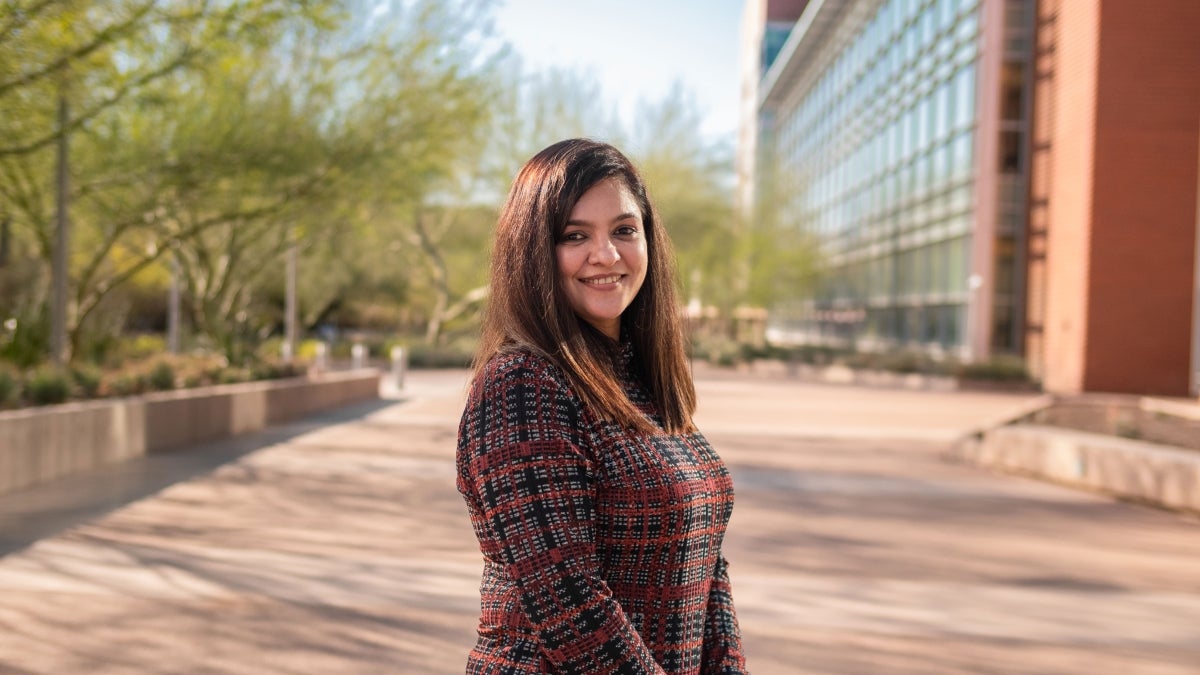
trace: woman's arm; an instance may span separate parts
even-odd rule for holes
[[[740,631],[734,606],[727,569],[728,564],[723,555],[719,555],[714,572],[707,605],[704,634],[704,659],[702,671],[703,675],[746,675],[747,673]]]
[[[581,411],[562,383],[536,367],[515,367],[499,373],[489,371],[469,401],[459,446],[464,494],[474,501],[481,515],[477,528],[485,555],[500,560],[519,591],[521,606],[540,640],[545,655],[561,673],[663,673],[604,582],[595,548],[595,510],[596,478],[593,465],[580,443]]]

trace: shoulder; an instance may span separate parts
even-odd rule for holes
[[[493,356],[478,370],[470,388],[459,429],[460,444],[534,441],[565,437],[575,443],[582,443],[585,439],[588,420],[581,401],[574,393],[561,369],[544,356],[528,350],[514,350]]]
[[[564,395],[574,399],[569,382],[562,370],[547,357],[524,348],[519,348],[493,355],[476,374],[471,387],[472,396],[498,393],[513,387],[523,388],[532,387],[551,395]]]
[[[463,417],[506,418],[515,423],[523,423],[534,417],[543,421],[558,419],[576,423],[583,414],[583,405],[563,371],[547,357],[527,349],[515,349],[492,356],[480,369],[471,384]]]

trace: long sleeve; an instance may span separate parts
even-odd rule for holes
[[[542,648],[543,656],[561,673],[659,674],[664,673],[603,580],[595,544],[596,478],[580,432],[580,406],[561,382],[529,366],[484,373],[469,401],[459,445],[460,487],[475,515],[473,519],[485,557],[501,566],[519,596],[519,603]]]
[[[704,628],[703,675],[746,675],[747,672],[740,631],[734,606],[727,569],[728,565],[723,555],[718,558],[708,599]]]

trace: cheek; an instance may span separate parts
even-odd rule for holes
[[[558,247],[556,250],[556,271],[559,276],[567,276],[570,270],[568,253],[566,249],[562,247]]]
[[[648,249],[646,244],[644,241],[639,243],[636,254],[638,262],[643,274],[648,270],[649,264],[649,258]]]

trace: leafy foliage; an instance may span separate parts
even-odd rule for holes
[[[731,206],[730,149],[703,138],[696,104],[680,86],[644,106],[628,129],[590,73],[565,70],[530,72],[489,34],[491,2],[482,0],[121,0],[99,3],[10,0],[0,5],[0,228],[6,243],[0,261],[0,320],[16,327],[0,330],[0,358],[31,368],[46,356],[56,209],[54,184],[59,141],[68,144],[71,298],[67,321],[74,356],[109,363],[164,351],[163,341],[132,353],[121,336],[131,331],[164,331],[167,292],[174,280],[181,293],[188,344],[217,352],[237,367],[254,362],[256,346],[283,331],[286,257],[293,250],[298,261],[301,330],[330,333],[349,327],[422,337],[431,354],[471,335],[486,297],[487,244],[498,206],[518,166],[540,148],[565,137],[584,136],[615,141],[640,163],[677,250],[684,293],[729,314],[738,304],[766,304],[799,282],[807,263],[780,251],[805,244],[764,218],[752,229],[739,221]],[[141,372],[119,383],[105,378],[99,390],[139,391],[150,384],[150,373]],[[175,370],[178,382],[205,381],[204,374]]]
[[[46,405],[64,402],[70,394],[70,377],[64,370],[50,366],[45,366],[32,372],[25,383],[24,392],[27,399],[34,405]]]
[[[321,268],[335,250],[325,242],[379,229],[381,214],[402,230],[407,223],[395,217],[426,197],[475,137],[487,110],[489,63],[464,36],[482,33],[487,3],[418,1],[381,3],[350,0],[239,0],[214,4],[203,0],[118,0],[100,5],[28,1],[7,3],[0,13],[0,204],[0,221],[14,232],[16,265],[0,265],[0,283],[20,288],[0,309],[28,327],[46,310],[53,245],[55,145],[65,136],[70,146],[70,216],[73,232],[69,326],[75,351],[124,329],[140,285],[165,290],[172,273],[184,281],[187,315],[196,332],[232,358],[244,358],[250,343],[278,326],[278,313],[271,311],[272,265],[292,246],[302,247],[307,263]],[[327,306],[362,281],[360,274],[347,274],[324,301]],[[67,125],[58,127],[59,104],[67,106]]]
[[[16,403],[20,390],[20,382],[19,373],[13,368],[0,361],[0,410]]]

